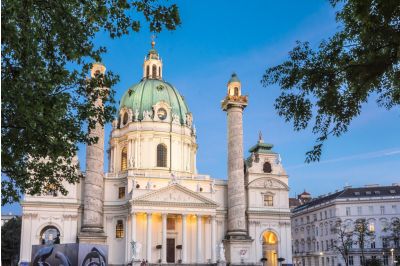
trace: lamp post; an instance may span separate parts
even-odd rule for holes
[[[325,265],[323,257],[322,257],[324,253],[322,252],[319,253],[319,254],[321,258],[321,265],[324,266]]]
[[[392,263],[393,266],[394,266],[394,248],[393,248],[389,251],[391,251]]]

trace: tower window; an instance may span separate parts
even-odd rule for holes
[[[161,78],[161,67],[159,67],[158,72],[158,73]]]
[[[263,169],[264,173],[270,173],[272,172],[272,168],[270,163],[269,162],[265,162],[263,166]]]
[[[167,167],[167,149],[165,145],[163,144],[158,144],[157,149],[157,167]]]
[[[150,74],[150,69],[149,65],[147,65],[146,70],[146,77],[149,78]]]
[[[118,196],[119,199],[121,199],[125,198],[125,187],[119,187]]]
[[[122,150],[121,155],[121,171],[126,171],[127,169],[127,149],[125,146]]]
[[[123,238],[124,236],[124,229],[123,222],[122,220],[118,220],[116,226],[116,238]]]
[[[273,196],[271,195],[264,195],[264,206],[273,206]]]
[[[126,111],[123,116],[123,125],[126,125],[128,122],[128,114]]]
[[[234,96],[239,96],[239,91],[238,87],[235,87],[234,90]]]
[[[152,67],[152,76],[153,78],[157,78],[157,67],[158,66],[154,65]]]

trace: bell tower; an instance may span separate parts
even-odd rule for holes
[[[241,91],[241,83],[237,75],[233,73],[227,85],[228,89],[226,97],[222,102],[222,109],[227,112],[228,142],[228,230],[225,239],[228,260],[231,264],[242,263],[248,261],[252,240],[248,234],[246,214],[246,200],[244,178],[243,134],[243,111],[247,105],[248,101],[247,96],[242,96]]]
[[[144,60],[143,69],[143,79],[157,79],[161,80],[162,78],[162,61],[156,49],[155,50],[155,46],[154,35],[152,38],[151,46],[152,46]]]

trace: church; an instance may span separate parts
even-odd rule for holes
[[[31,263],[32,245],[80,243],[93,243],[107,246],[108,252],[107,265],[133,265],[137,262],[146,261],[150,264],[220,264],[265,265],[274,266],[292,263],[291,236],[288,177],[282,165],[280,155],[273,151],[273,145],[263,142],[262,135],[249,150],[250,156],[245,159],[243,149],[243,114],[248,103],[248,97],[242,94],[242,84],[237,75],[233,74],[227,83],[226,96],[220,104],[221,110],[227,114],[227,143],[228,147],[227,162],[228,175],[226,180],[215,179],[208,175],[197,172],[196,162],[197,144],[194,117],[184,99],[173,85],[164,79],[163,63],[153,41],[152,46],[144,60],[142,77],[140,82],[127,89],[121,98],[117,117],[113,122],[109,142],[109,150],[105,151],[104,128],[98,123],[90,134],[99,138],[97,143],[86,147],[86,173],[78,184],[64,184],[69,192],[66,196],[54,194],[32,196],[26,195],[21,203],[23,212],[20,260],[21,264]],[[102,63],[94,63],[91,72],[92,77],[99,73],[105,73],[106,69]],[[104,152],[108,155],[108,171],[104,172]]]

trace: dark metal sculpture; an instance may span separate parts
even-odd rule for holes
[[[106,258],[104,253],[100,250],[95,247],[94,246],[88,254],[87,254],[82,263],[82,266],[105,266],[106,264]]]

